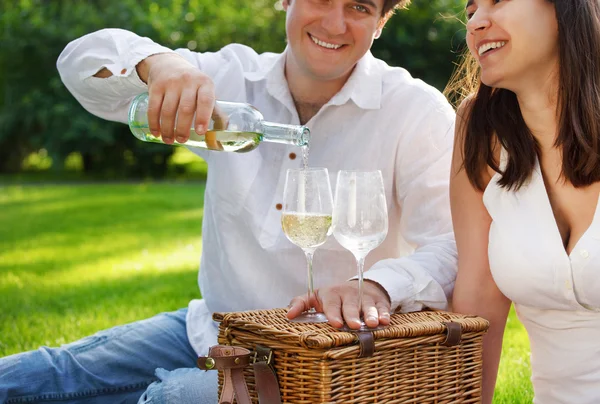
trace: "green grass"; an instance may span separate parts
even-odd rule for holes
[[[514,310],[511,310],[508,320],[504,336],[502,354],[494,399],[494,404],[510,404],[531,403],[533,399],[533,393],[530,380],[531,374],[529,357],[530,353],[528,336],[524,328],[516,316]]]
[[[189,300],[199,296],[196,278],[201,248],[201,227],[204,185],[196,184],[145,184],[137,185],[19,186],[9,186],[0,189],[0,356],[35,348],[41,344],[53,346],[73,340],[114,325],[149,317],[160,312],[186,307]]]
[[[0,357],[45,345],[55,347],[112,326],[149,317],[158,313],[185,307],[190,299],[199,297],[196,278],[201,248],[201,231],[204,185],[200,183],[148,183],[113,185],[11,185],[0,187]],[[505,336],[495,402],[499,404],[530,403],[532,399],[529,366],[529,349],[526,333],[512,311]]]

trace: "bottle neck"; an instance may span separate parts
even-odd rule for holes
[[[261,121],[263,141],[295,145],[296,146],[307,146],[310,140],[310,131],[306,126],[296,125],[290,125]]]

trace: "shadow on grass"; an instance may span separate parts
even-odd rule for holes
[[[0,260],[0,275],[9,271],[21,273],[32,273],[40,276],[58,271],[67,272],[76,267],[119,258],[130,260],[143,251],[163,251],[176,248],[178,242],[189,243],[193,240],[198,239],[201,233],[202,219],[197,214],[175,218],[163,213],[162,217],[155,217],[150,224],[144,219],[119,219],[118,225],[107,223],[96,224],[79,232],[79,228],[74,222],[63,227],[45,230],[41,228],[35,231],[24,231],[21,236],[4,238],[3,246],[0,250],[0,254],[14,252],[22,257],[16,260]],[[165,229],[177,229],[176,234],[165,235]],[[113,238],[106,239],[109,234],[114,234]],[[31,254],[30,259],[25,256]]]

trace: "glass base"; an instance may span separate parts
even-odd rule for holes
[[[345,332],[372,331],[381,330],[386,328],[389,326],[379,325],[376,327],[368,327],[364,321],[361,321],[361,325],[359,329],[350,328],[345,322],[341,329],[340,330]]]
[[[327,317],[322,313],[314,311],[308,311],[302,313],[289,322],[302,323],[324,323],[328,322]]]

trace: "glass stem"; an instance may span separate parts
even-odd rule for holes
[[[359,315],[362,321],[363,315],[362,311],[363,303],[363,273],[365,257],[359,257],[355,260],[357,260],[358,275],[358,305]]]
[[[305,253],[307,262],[308,286],[307,294],[308,302],[309,303],[314,293],[313,276],[313,257],[314,251],[310,251],[306,250]],[[308,309],[308,312],[312,313],[316,312],[313,306]]]

